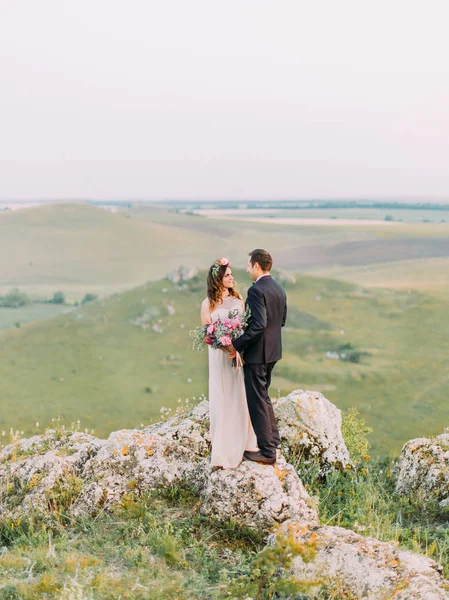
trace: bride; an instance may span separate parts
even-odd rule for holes
[[[238,466],[242,460],[244,451],[258,451],[257,440],[250,420],[245,391],[243,369],[235,370],[231,363],[228,352],[221,349],[214,349],[208,346],[209,368],[209,393],[210,435],[212,447],[211,465],[229,468]],[[236,287],[228,259],[222,257],[210,267],[207,279],[207,296],[201,304],[201,321],[203,325],[214,323],[219,319],[227,319],[229,311],[237,309],[241,316],[244,311],[244,302]]]

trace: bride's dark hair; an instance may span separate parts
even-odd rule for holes
[[[228,267],[230,267],[230,263],[223,265],[220,264],[220,258],[210,267],[207,277],[207,296],[209,300],[210,309],[211,313],[221,301],[221,297],[223,289],[222,281]],[[229,295],[242,300],[244,299],[239,292],[237,284],[234,282],[233,288],[228,288]]]

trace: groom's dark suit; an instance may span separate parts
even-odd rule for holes
[[[282,356],[282,349],[281,328],[286,323],[287,310],[286,293],[282,286],[269,275],[264,275],[249,288],[246,304],[251,309],[251,318],[248,326],[244,334],[233,342],[234,348],[239,352],[243,352],[245,385],[250,416],[257,439],[259,449],[262,454],[271,458],[276,457],[276,449],[281,443],[273,409],[268,393],[271,382],[271,374],[274,366]]]

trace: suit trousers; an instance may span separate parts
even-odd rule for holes
[[[271,383],[271,374],[276,362],[263,364],[255,363],[244,363],[244,378],[249,412],[254,431],[256,435],[259,449],[262,454],[271,458],[276,457],[276,449],[280,444],[280,438],[272,404],[268,394],[268,390]]]

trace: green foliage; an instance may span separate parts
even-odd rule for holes
[[[84,297],[81,302],[81,304],[85,304],[89,302],[91,302],[97,299],[98,298],[97,294],[90,293],[86,293]]]
[[[345,411],[342,417],[342,435],[349,452],[352,461],[357,464],[363,461],[369,453],[370,445],[367,437],[373,430],[372,428],[367,426],[364,419],[360,417],[359,410],[355,407],[351,407]]]
[[[313,560],[316,554],[316,547],[314,543],[300,544],[292,537],[278,535],[273,545],[266,547],[252,558],[245,566],[245,573],[234,579],[228,589],[228,595],[240,598],[251,597],[257,600],[268,600],[273,598],[286,599],[306,591],[316,585],[316,581],[301,582],[290,575],[290,570],[296,557],[301,556],[305,562]]]
[[[17,588],[13,585],[7,585],[1,588],[0,589],[0,600],[20,600],[23,598],[22,597],[17,590]]]
[[[341,344],[333,348],[332,351],[336,353],[341,361],[345,362],[356,363],[360,363],[363,358],[371,356],[371,353],[364,351],[357,350],[352,343],[344,343],[346,344]]]
[[[74,503],[81,493],[83,483],[82,479],[70,473],[65,473],[64,476],[57,480],[53,486],[46,493],[46,499],[51,510],[56,514],[60,515],[65,513],[70,506]]]
[[[54,293],[52,300],[50,300],[51,303],[56,304],[65,304],[66,302],[66,297],[63,291],[58,291]]]
[[[21,292],[18,288],[14,288],[5,296],[0,296],[0,307],[18,308],[26,305],[31,303],[31,301],[27,293]]]

